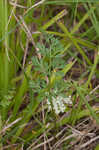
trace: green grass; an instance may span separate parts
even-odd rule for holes
[[[99,123],[99,86],[99,41],[98,43],[99,35],[98,27],[99,21],[99,16],[98,12],[99,2],[90,3],[83,0],[82,3],[63,0],[52,1],[46,0],[40,4],[35,0],[34,1],[30,0],[17,2],[18,5],[14,5],[12,1],[2,0],[0,2],[0,150],[7,149],[28,149],[40,149],[42,147],[46,149],[54,149],[56,143],[56,149],[59,148],[57,141],[63,149],[69,149],[76,145],[77,138],[72,135],[76,129],[80,133],[85,131],[80,130],[78,126],[87,118],[95,124],[97,129],[97,133],[99,132],[97,127]],[[67,97],[71,96],[72,103],[71,105],[65,104],[66,109],[63,113],[55,114],[55,112],[52,101],[53,97],[59,97],[57,96]],[[52,110],[48,112],[47,100],[51,101]],[[61,131],[67,127],[66,132],[62,135]],[[34,4],[39,4],[31,9],[30,9]],[[62,143],[62,138],[68,138]],[[71,146],[71,142],[76,144]],[[93,149],[97,148],[96,144]],[[80,139],[77,140],[80,144]],[[82,145],[83,147],[83,140]]]

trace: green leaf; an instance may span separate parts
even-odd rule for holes
[[[99,150],[99,144],[98,144],[94,150]]]

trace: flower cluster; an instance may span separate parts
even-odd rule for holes
[[[72,96],[70,96],[66,98],[65,98],[61,96],[57,96],[56,98],[54,97],[52,97],[52,105],[51,103],[48,98],[47,100],[48,110],[51,111],[53,106],[53,109],[57,115],[61,112],[63,112],[61,113],[65,112],[66,107],[65,104],[72,104],[71,97]]]

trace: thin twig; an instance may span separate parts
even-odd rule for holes
[[[39,49],[37,48],[31,33],[26,24],[23,18],[22,17],[21,15],[20,17],[21,21],[25,29],[26,29],[28,38],[30,39],[37,53],[38,58],[41,59],[41,56],[39,52]]]
[[[37,140],[31,144],[27,149],[28,150],[30,150],[33,146],[34,148],[34,145],[38,143],[39,140],[43,138],[43,133],[39,138],[35,139]],[[53,128],[49,128],[46,132],[47,133]],[[47,128],[51,125],[49,124],[47,124],[46,127]]]
[[[43,123],[45,126],[45,119],[44,111],[44,107],[43,103],[45,102],[42,102],[42,113]],[[45,142],[44,146],[44,150],[48,149],[46,147],[46,134],[45,130],[43,136],[44,134],[44,144]]]
[[[45,0],[41,0],[41,1],[35,4],[28,9],[24,14],[25,15],[32,9],[42,4],[42,2],[43,4]]]
[[[23,59],[23,69],[26,61],[26,60],[28,49],[28,40],[27,38],[26,46]]]
[[[27,8],[27,7],[20,5],[15,2],[9,2],[12,6],[21,8],[25,9],[23,8]]]
[[[90,98],[90,95],[94,93],[98,88],[99,90],[99,85],[97,85],[86,97],[86,98],[89,102]]]
[[[45,144],[46,144],[52,141],[56,138],[60,136],[64,131],[65,130],[67,129],[67,127],[65,128],[54,137],[52,137],[45,142],[43,142],[40,144],[39,144],[33,148],[31,149],[34,150],[44,145]]]
[[[19,145],[17,144],[11,144],[13,145],[8,145],[3,147],[3,150],[8,149],[12,147]]]
[[[79,147],[79,150],[86,147],[87,146],[93,142],[99,139],[99,136],[96,137],[83,144]]]
[[[72,129],[72,133],[76,135],[78,135],[79,138],[83,136],[83,133],[77,130],[69,125],[67,125],[67,127]],[[57,148],[64,140],[65,139],[68,137],[65,138],[64,136],[59,140],[61,141],[56,142],[53,147],[53,149]]]
[[[15,9],[16,9],[16,5],[14,5],[14,6],[9,17],[9,18],[6,28],[7,29],[11,19]],[[17,4],[17,0],[15,2],[15,4]]]
[[[74,133],[70,135],[60,141],[60,143],[57,143],[56,147],[54,148],[56,148],[65,141],[72,138],[77,138],[79,135],[76,133]]]
[[[5,132],[7,129],[11,127],[22,119],[23,118],[19,118],[17,119],[10,124],[8,125],[4,128],[3,129],[0,133],[0,134]]]

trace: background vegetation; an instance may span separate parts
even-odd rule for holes
[[[98,128],[99,120],[99,46],[99,3],[97,0],[93,2],[92,0],[88,1],[70,0],[43,0],[39,1],[33,0],[8,0],[0,0],[0,150],[8,149],[19,150],[25,149],[30,150],[42,150],[40,149],[49,150],[81,150],[79,149],[88,150],[99,150],[99,126]],[[65,108],[58,113],[56,113],[53,104],[53,97],[57,99],[58,96],[71,101],[64,104]],[[50,111],[47,102],[49,100],[51,107]]]

